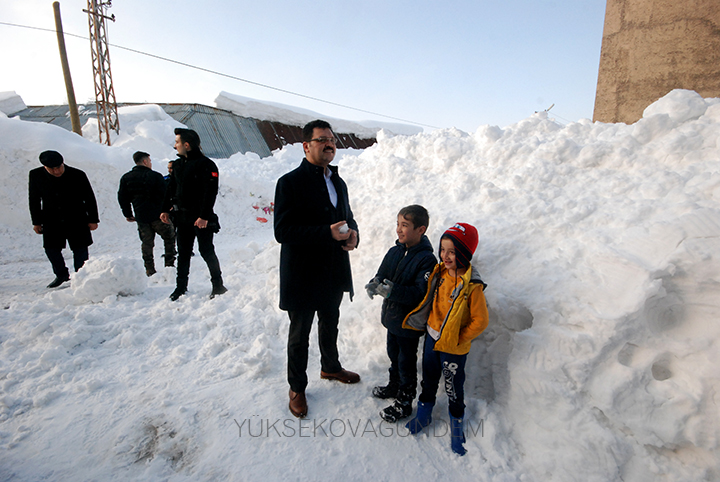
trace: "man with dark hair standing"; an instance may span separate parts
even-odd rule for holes
[[[135,165],[131,171],[123,175],[120,181],[118,193],[118,201],[122,211],[128,222],[137,222],[138,231],[141,242],[141,250],[147,276],[151,276],[156,273],[153,250],[156,233],[160,235],[164,242],[165,254],[165,267],[173,267],[176,255],[175,244],[175,233],[172,225],[163,223],[160,219],[160,215],[166,189],[166,184],[162,174],[152,170],[152,163],[149,153],[138,151],[133,154]]]
[[[97,229],[99,221],[96,199],[86,174],[81,170],[65,165],[62,155],[55,151],[45,151],[40,154],[39,159],[43,166],[29,171],[29,205],[34,232],[43,235],[43,243],[46,254],[52,265],[55,278],[47,287],[54,288],[71,279],[62,254],[67,242],[73,253],[75,271],[79,270],[88,258],[88,246],[93,243],[91,231]]]
[[[173,165],[174,161],[173,160],[169,160],[171,161],[168,161],[167,168],[168,174],[165,176],[164,177],[165,182],[168,183],[169,183],[170,178],[172,175],[173,169]]]
[[[305,390],[308,383],[307,370],[309,337],[316,312],[318,317],[318,339],[321,356],[321,378],[348,383],[360,382],[359,375],[341,368],[337,347],[339,308],[344,292],[349,292],[351,299],[353,294],[352,279],[348,252],[358,245],[358,228],[349,204],[347,186],[337,173],[337,167],[329,165],[336,153],[335,138],[329,123],[317,119],[303,128],[303,148],[306,156],[299,167],[281,177],[276,185],[274,229],[275,238],[281,245],[280,272],[280,309],[288,311],[290,322],[287,350],[288,355],[289,409],[296,417],[303,418],[307,413]]]
[[[218,218],[213,209],[218,191],[219,179],[218,168],[214,162],[202,154],[199,136],[195,131],[183,128],[175,128],[175,145],[179,157],[173,164],[173,170],[166,193],[160,218],[165,224],[170,224],[170,211],[173,210],[173,217],[177,230],[178,262],[176,288],[169,298],[174,301],[187,292],[190,264],[195,238],[197,238],[199,251],[209,269],[212,285],[211,298],[227,292],[222,279],[220,266],[213,243],[213,237],[220,229]]]

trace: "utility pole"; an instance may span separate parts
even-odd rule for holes
[[[111,6],[111,0],[87,0],[88,9],[83,11],[88,14],[95,90],[100,142],[111,146],[110,131],[112,130],[119,134],[119,124],[116,101],[112,79],[107,37],[105,23],[105,19],[115,21],[114,14],[109,17],[105,15],[105,10]]]
[[[68,105],[71,119],[72,131],[82,136],[82,129],[80,123],[78,110],[68,61],[64,38],[60,9],[60,4],[56,0],[53,5],[58,42],[68,101]]]

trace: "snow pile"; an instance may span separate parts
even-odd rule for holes
[[[215,100],[216,106],[221,109],[229,110],[240,116],[269,121],[280,122],[291,125],[302,126],[315,119],[323,119],[329,121],[337,133],[353,133],[362,138],[368,138],[375,137],[376,133],[383,129],[391,133],[399,135],[413,135],[424,131],[421,127],[405,124],[381,122],[377,121],[360,121],[354,122],[341,119],[331,118],[312,111],[279,103],[259,100],[225,92],[221,92]]]
[[[13,91],[9,92],[0,92],[0,114],[5,114],[3,115],[8,116],[27,108],[22,98]]]
[[[123,257],[115,258],[109,255],[103,255],[96,258],[90,259],[71,279],[72,293],[76,300],[85,302],[98,303],[109,297],[126,296],[136,295],[141,293],[148,287],[142,260],[138,259],[128,259]]]
[[[103,147],[54,127],[0,118],[0,162],[10,178],[2,180],[0,222],[5,252],[0,273],[0,419],[1,479],[36,480],[219,480],[239,477],[281,479],[291,472],[299,479],[335,478],[341,472],[347,480],[459,480],[598,481],[717,480],[720,473],[718,405],[720,350],[720,219],[720,99],[703,99],[692,91],[674,91],[645,110],[645,117],[634,125],[593,123],[586,119],[563,127],[540,113],[508,127],[482,126],[474,134],[451,129],[407,136],[378,135],[378,144],[363,151],[339,151],[336,159],[360,227],[360,246],[351,256],[357,296],[342,305],[339,348],[343,365],[364,377],[357,387],[319,381],[319,354],[313,334],[308,373],[309,418],[302,423],[288,414],[285,375],[286,314],[277,309],[279,245],[273,240],[270,208],[276,179],[300,163],[303,149],[291,145],[264,160],[251,153],[219,161],[221,191],[216,205],[222,227],[215,242],[229,293],[211,300],[207,269],[197,254],[192,260],[189,294],[174,304],[166,299],[174,287],[172,268],[146,280],[140,265],[140,248],[135,226],[125,222],[114,197],[121,174],[130,168],[130,154],[149,139],[136,129],[121,147]],[[380,301],[367,299],[362,289],[393,242],[397,210],[413,202],[425,205],[432,216],[428,235],[435,246],[445,228],[459,221],[476,225],[481,238],[474,260],[486,282],[491,319],[489,329],[474,343],[468,359],[466,387],[467,456],[458,459],[449,449],[446,396],[439,394],[432,431],[410,438],[402,425],[380,424],[379,411],[387,404],[369,396],[373,386],[386,383],[385,331],[379,323]],[[87,266],[74,276],[71,289],[45,290],[52,276],[38,236],[32,233],[25,203],[27,174],[43,148],[54,148],[88,173],[101,205],[101,221]],[[147,148],[157,160],[171,152],[172,137]],[[129,286],[138,294],[118,297]],[[155,119],[158,133],[168,120]]]
[[[146,105],[118,107],[118,114],[119,122],[121,129],[119,135],[113,131],[110,132],[112,146],[118,148],[128,145],[132,145],[133,152],[137,150],[147,152],[158,153],[162,159],[173,159],[177,157],[172,149],[175,137],[174,129],[178,127],[187,127],[171,118],[159,105],[150,104]],[[87,139],[99,139],[98,122],[96,118],[90,118],[82,128],[83,136]],[[170,149],[167,148],[170,142]]]

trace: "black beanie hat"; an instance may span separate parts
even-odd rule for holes
[[[50,150],[42,152],[39,156],[39,161],[45,166],[50,168],[54,168],[58,167],[63,164],[64,160],[61,154],[55,151]]]

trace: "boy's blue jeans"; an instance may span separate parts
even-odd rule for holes
[[[467,355],[458,355],[435,351],[434,348],[436,341],[426,333],[425,339],[422,363],[422,380],[421,385],[422,391],[419,397],[419,401],[434,405],[440,377],[444,377],[444,386],[448,397],[450,415],[461,419],[464,415],[464,393],[465,367]]]

